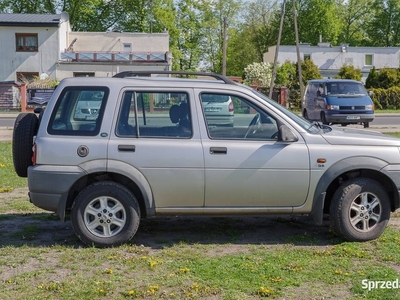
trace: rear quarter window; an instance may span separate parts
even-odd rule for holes
[[[99,133],[101,124],[103,117],[105,108],[109,93],[109,89],[106,87],[68,87],[63,90],[58,99],[51,116],[50,119],[47,130],[49,134],[56,135],[71,135],[94,136]]]

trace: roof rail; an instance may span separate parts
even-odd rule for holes
[[[114,75],[113,77],[118,78],[135,77],[146,76],[150,76],[153,74],[157,74],[178,75],[182,75],[179,77],[188,76],[194,76],[192,75],[201,76],[205,76],[212,77],[218,80],[220,80],[227,84],[234,84],[236,85],[237,83],[223,75],[222,75],[215,73],[209,72],[205,72],[173,71],[124,71]]]

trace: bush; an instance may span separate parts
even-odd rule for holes
[[[340,68],[339,73],[333,78],[344,79],[350,79],[354,80],[361,81],[362,77],[362,75],[361,70],[351,65],[347,65],[345,64]]]
[[[383,109],[400,109],[400,87],[395,86],[387,89],[380,88],[374,89],[369,89],[374,93],[371,97],[374,103],[376,109],[382,110]]]
[[[394,87],[400,84],[400,69],[396,69],[384,68],[380,69],[377,73],[375,68],[372,68],[369,73],[368,77],[366,81],[366,87],[369,88],[379,88],[388,89],[392,87]]]
[[[274,83],[276,87],[280,87],[284,86],[290,88],[290,89],[294,86],[295,82],[295,80],[297,77],[296,72],[296,68],[295,64],[287,60],[282,65],[277,67],[276,74],[275,82]]]
[[[272,70],[273,66],[272,63],[267,63],[264,62],[260,63],[254,63],[247,66],[244,71],[245,71],[245,78],[243,82],[244,84],[249,85],[256,85],[259,87],[269,87],[270,85],[272,74]]]

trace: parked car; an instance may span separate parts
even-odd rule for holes
[[[87,91],[83,91],[79,94],[79,98],[77,101],[75,112],[74,119],[79,120],[96,120],[98,116],[99,111],[102,101],[102,93],[94,92],[89,90]]]
[[[57,214],[63,222],[69,215],[75,233],[84,243],[98,247],[110,247],[127,242],[133,238],[142,219],[162,215],[214,215],[309,214],[317,224],[322,224],[324,214],[329,214],[333,229],[345,239],[351,241],[365,241],[377,238],[384,230],[392,212],[400,207],[400,152],[400,139],[364,129],[336,128],[310,122],[288,110],[255,90],[217,74],[166,71],[161,74],[173,74],[213,76],[215,80],[147,77],[148,72],[122,72],[111,78],[67,78],[62,80],[54,92],[45,110],[37,109],[35,113],[20,113],[15,122],[13,136],[13,152],[14,168],[19,176],[28,178],[29,196],[32,204]],[[214,116],[205,110],[211,101],[203,101],[205,95],[216,95],[236,102],[235,122],[232,127],[210,125]],[[84,93],[94,93],[99,104],[96,118],[75,118],[77,106]]]
[[[225,126],[233,126],[234,122],[234,105],[231,97],[223,94],[217,94],[203,93],[200,95],[203,105],[205,114],[207,115],[207,121],[208,125]]]
[[[302,104],[302,113],[304,118],[311,120],[320,121],[324,124],[340,124],[343,126],[350,124],[363,124],[365,128],[369,127],[369,123],[374,120],[374,104],[362,83],[357,81],[344,79],[319,79],[317,80],[310,80],[307,84]]]

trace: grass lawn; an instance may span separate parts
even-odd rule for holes
[[[27,201],[26,179],[19,178],[12,169],[11,142],[1,142],[0,147],[1,154],[0,169],[0,279],[0,299],[264,299],[400,299],[400,288],[372,289],[368,290],[367,286],[375,281],[400,281],[400,214],[392,214],[393,222],[379,239],[363,243],[344,242],[325,227],[317,227],[310,222],[281,217],[252,219],[228,218],[157,218],[143,221],[138,233],[131,243],[111,249],[98,249],[84,246],[74,235],[69,222],[63,224],[54,216],[35,207]]]

